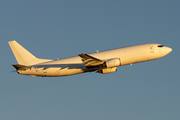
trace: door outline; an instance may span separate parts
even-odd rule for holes
[[[153,45],[149,45],[150,51],[150,53],[154,53],[154,46]]]

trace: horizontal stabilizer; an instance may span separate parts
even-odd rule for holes
[[[26,66],[18,64],[13,64],[12,66],[16,68],[16,70],[24,70],[32,68],[30,66]]]

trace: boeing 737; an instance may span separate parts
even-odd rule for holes
[[[115,49],[99,52],[89,54],[81,53],[83,54],[78,54],[78,56],[61,59],[54,60],[48,59],[41,59],[36,57],[14,40],[15,41],[9,41],[9,44],[16,59],[18,63],[19,64],[13,64],[14,68],[15,67],[18,74],[28,75],[33,77],[37,76],[48,77],[67,76],[72,75],[89,72],[93,72],[105,74],[110,73],[117,71],[117,67],[120,66],[142,62],[148,61],[160,58],[166,55],[172,51],[172,49],[168,47],[164,46],[160,44],[146,44],[138,45],[127,47]]]

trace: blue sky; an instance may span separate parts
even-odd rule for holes
[[[29,1],[25,0],[0,0],[0,44],[1,64],[0,105],[0,120],[30,120],[34,119],[45,120],[55,120],[59,119],[68,120],[111,120],[115,120],[119,119],[128,120],[150,120],[154,119],[163,120],[180,120],[180,90],[179,69],[180,65],[179,61],[180,29],[180,1],[176,0],[153,0],[149,1],[145,0],[90,0],[91,1],[75,0],[64,1],[56,0],[33,0]],[[148,62],[119,67],[117,72],[105,75],[94,73],[88,73],[65,77],[44,78],[38,77],[32,77],[20,75],[10,72],[15,70],[11,65],[17,63],[12,53],[8,44],[12,39],[17,41],[37,57],[54,59],[75,56],[80,53],[89,53],[116,48],[133,45],[147,43],[159,43],[172,48],[173,50],[170,54],[160,59]]]

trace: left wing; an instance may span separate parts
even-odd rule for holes
[[[104,63],[104,61],[96,58],[84,53],[80,54],[78,54],[82,59],[81,60],[87,65],[84,65],[88,67],[89,66],[95,66],[100,65]]]

